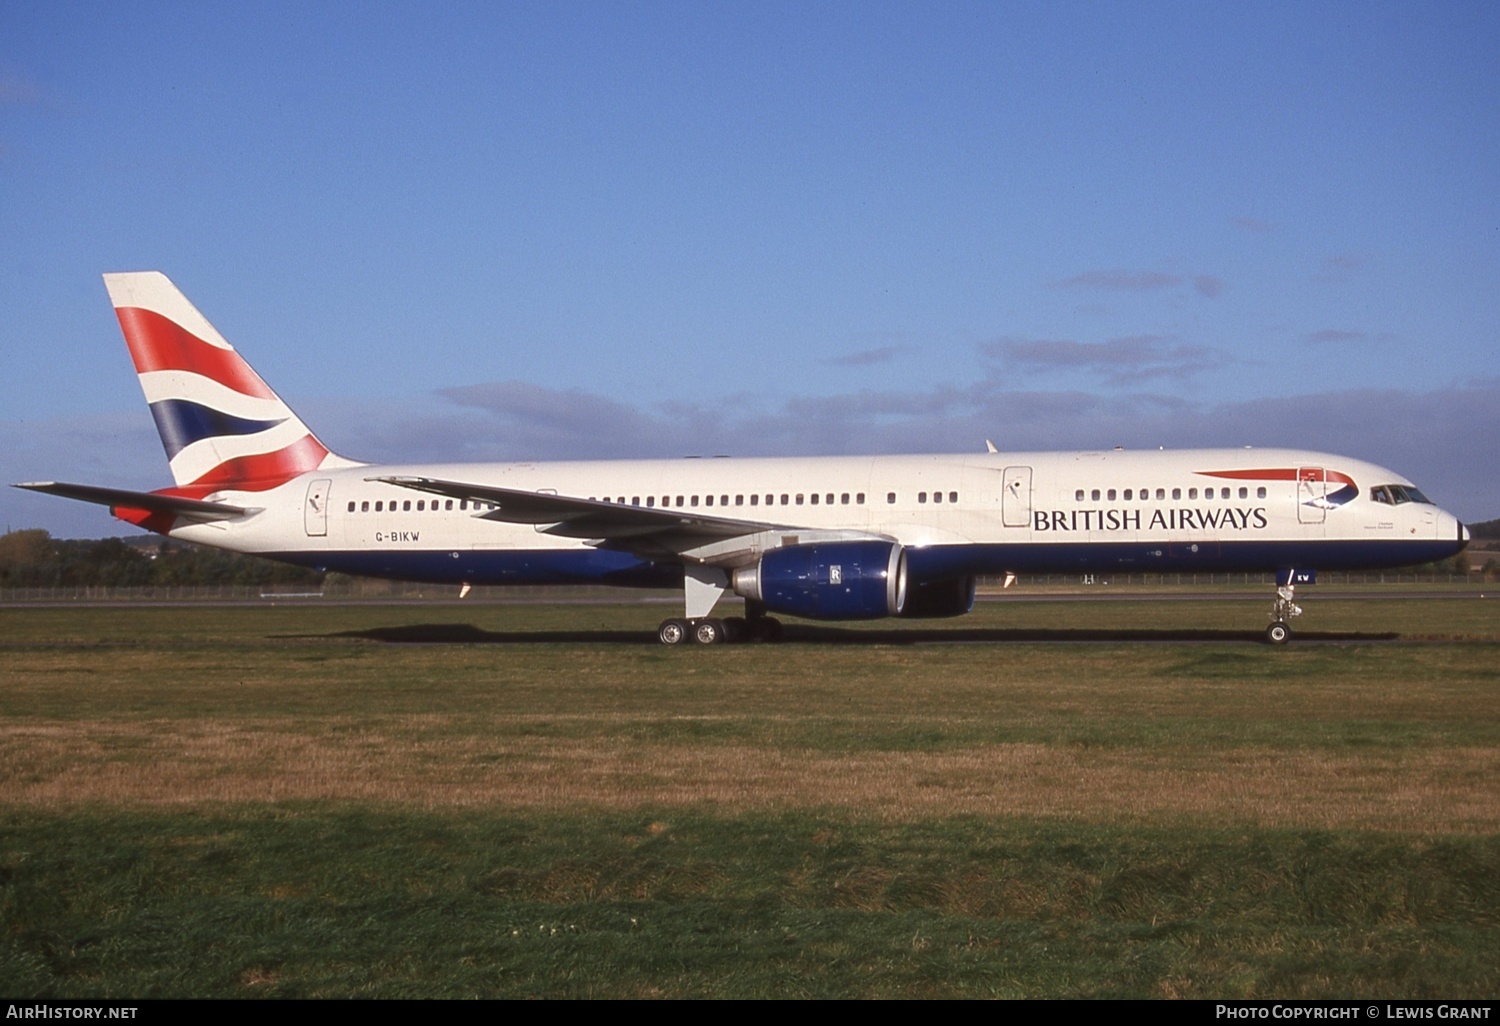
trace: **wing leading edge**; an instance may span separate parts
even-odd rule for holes
[[[667,533],[704,538],[727,538],[785,527],[767,522],[724,518],[662,508],[636,506],[560,495],[422,477],[385,476],[366,479],[456,499],[485,502],[497,507],[479,515],[481,519],[536,525],[540,531],[562,537],[611,540]]]
[[[495,508],[477,515],[482,519],[535,526],[540,533],[583,540],[596,547],[627,551],[653,558],[678,558],[692,562],[733,565],[744,561],[750,553],[825,537],[832,538],[875,537],[863,532],[817,530],[782,523],[711,516],[695,511],[629,505],[560,495],[414,476],[375,476],[369,480],[451,498],[493,504]]]

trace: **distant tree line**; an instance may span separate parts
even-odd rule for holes
[[[1477,539],[1481,538],[1490,539],[1500,538],[1500,519],[1486,521],[1467,525],[1473,538]]]
[[[89,586],[134,587],[210,585],[265,585],[274,584],[321,585],[323,574],[261,558],[157,538],[82,540],[54,539],[43,529],[10,531],[0,536],[0,588]]]

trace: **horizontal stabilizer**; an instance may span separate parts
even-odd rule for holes
[[[226,520],[254,513],[260,510],[223,503],[157,493],[56,482],[30,482],[13,485],[17,487],[117,508],[127,508],[174,515],[200,521]]]

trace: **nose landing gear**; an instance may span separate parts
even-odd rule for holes
[[[1284,645],[1290,640],[1292,632],[1288,622],[1291,618],[1302,615],[1303,609],[1294,602],[1296,584],[1313,584],[1316,580],[1316,570],[1291,569],[1278,571],[1276,597],[1273,601],[1271,615],[1272,622],[1266,629],[1264,637],[1267,642],[1274,645]]]

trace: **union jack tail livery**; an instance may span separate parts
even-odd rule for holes
[[[196,499],[224,489],[257,492],[269,490],[309,471],[357,465],[332,454],[164,274],[157,272],[105,274],[104,279],[177,484],[172,494]]]

